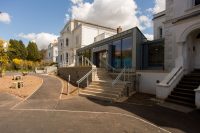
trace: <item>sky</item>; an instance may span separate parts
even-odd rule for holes
[[[151,39],[153,38],[153,34],[152,15],[161,11],[165,10],[165,0],[0,0],[0,38],[5,40],[14,39],[21,39],[26,45],[30,41],[35,41],[38,45],[40,49],[46,48],[49,43],[54,41],[59,36],[60,32],[66,23],[70,19],[78,19],[101,25],[107,26],[115,28],[122,26],[123,30],[126,30],[133,27],[138,26],[141,31],[145,34],[147,38]]]

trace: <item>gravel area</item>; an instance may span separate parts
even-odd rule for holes
[[[0,93],[3,92],[7,92],[7,93],[15,95],[22,98],[26,98],[27,97],[31,94],[42,85],[42,79],[38,77],[30,75],[26,75],[28,76],[23,76],[23,81],[22,79],[24,86],[25,87],[18,89],[16,89],[10,88],[13,82],[14,82],[16,81],[12,80],[13,76],[5,76],[2,78],[0,78]]]

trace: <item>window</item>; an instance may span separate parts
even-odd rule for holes
[[[195,0],[195,1],[194,5],[197,6],[195,5],[200,5],[200,0]]]
[[[66,53],[66,62],[68,62],[68,53]]]
[[[67,37],[66,39],[66,44],[67,48],[69,44],[69,39]]]
[[[129,38],[124,38],[122,41],[122,65],[123,67],[132,68],[132,45],[133,45],[132,41],[132,37],[127,37]]]
[[[60,55],[60,60],[62,63],[62,55]]]
[[[61,47],[62,49],[63,45],[61,42]]]
[[[163,38],[163,31],[162,27],[159,27],[159,37],[160,39]]]
[[[121,40],[120,40],[113,42],[112,49],[112,66],[116,68],[121,68],[122,67],[122,63],[121,56],[122,58],[121,49]]]
[[[51,55],[49,51],[49,53],[49,58]]]
[[[148,58],[148,62],[149,66],[154,67],[159,66],[163,66],[164,62],[164,46],[162,45],[149,45],[148,54],[149,52]]]

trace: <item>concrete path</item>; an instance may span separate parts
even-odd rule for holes
[[[22,102],[17,105],[13,108],[11,109],[55,109],[57,104],[58,103],[62,88],[62,82],[58,79],[55,77],[47,76],[43,75],[45,76],[39,76],[43,79],[43,83],[41,87],[33,94],[28,98]]]
[[[104,102],[92,99],[77,96],[71,99],[61,100],[59,98],[62,86],[62,82],[58,79],[54,77],[45,76],[41,76],[44,81],[43,85],[32,95],[24,101],[8,94],[0,94],[0,131],[7,133],[14,133],[18,132],[23,133],[67,133],[136,133],[171,133],[169,132],[181,133],[185,132],[190,133],[199,133],[200,113],[198,110],[188,113],[183,113],[159,106],[153,102],[149,102],[150,100],[145,98],[131,99],[123,103],[114,103]]]

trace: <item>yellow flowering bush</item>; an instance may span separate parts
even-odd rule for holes
[[[16,69],[22,69],[23,67],[24,61],[22,59],[18,59],[16,58],[12,60],[14,61],[13,62]]]

